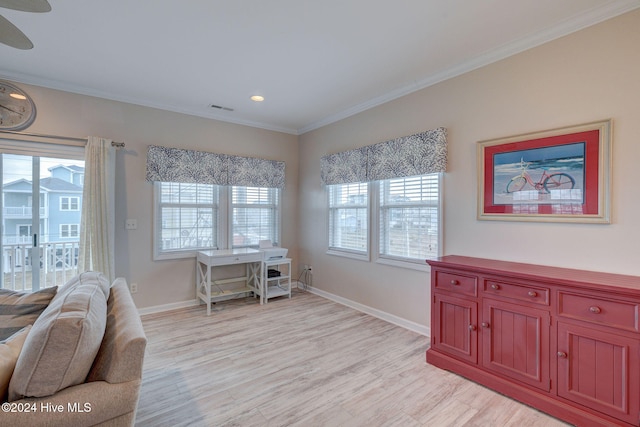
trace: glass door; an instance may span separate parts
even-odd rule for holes
[[[12,153],[0,148],[0,174],[2,178],[2,193],[0,214],[2,223],[0,245],[2,259],[1,263],[0,288],[23,291],[34,291],[44,288],[63,284],[77,273],[77,265],[84,169],[84,161],[72,158],[47,157]]]

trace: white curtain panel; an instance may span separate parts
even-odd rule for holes
[[[95,137],[89,137],[85,150],[85,173],[83,194],[78,266],[78,272],[91,271],[101,272],[112,282],[115,278],[114,258],[115,216],[115,160],[116,152],[111,140]]]

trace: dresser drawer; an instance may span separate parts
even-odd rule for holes
[[[516,300],[528,302],[543,305],[549,305],[549,296],[550,290],[547,288],[533,286],[521,284],[514,284],[491,280],[486,280],[484,283],[484,293]]]
[[[477,278],[474,276],[468,276],[440,271],[435,271],[435,288],[438,290],[443,290],[460,294],[464,294],[473,296],[477,296]]]
[[[638,323],[639,304],[632,302],[604,299],[588,296],[562,292],[559,292],[558,299],[558,313],[560,316],[582,320],[636,332],[640,331]]]

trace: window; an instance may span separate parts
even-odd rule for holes
[[[60,210],[63,211],[78,211],[80,206],[79,199],[79,197],[61,197],[60,200]]]
[[[60,238],[78,238],[79,236],[79,225],[77,224],[60,224],[59,234]]]
[[[279,239],[279,190],[274,188],[232,186],[231,191],[231,216],[232,220],[231,224],[231,247],[257,247],[260,240],[271,240],[273,244],[277,244]]]
[[[440,174],[429,174],[421,176],[400,178],[379,181],[378,185],[379,197],[379,233],[378,257],[403,261],[415,262],[423,264],[426,258],[433,258],[439,255],[440,191]]]
[[[187,257],[193,256],[195,251],[202,249],[218,248],[219,194],[219,186],[203,184],[155,182],[155,203],[154,255],[157,259]]]
[[[64,245],[65,251],[77,253],[79,245],[78,226],[81,222],[82,182],[71,182],[63,176],[56,177],[56,168],[84,168],[84,144],[72,145],[33,141],[30,136],[14,134],[10,139],[0,138],[0,174],[3,183],[1,200],[0,221],[2,228],[0,235],[0,246],[2,257],[0,276],[0,288],[21,291],[34,291],[59,284],[60,277],[70,277],[77,273],[77,265],[73,263],[58,264],[54,261],[58,248]],[[64,231],[69,237],[60,243],[61,223],[68,225]],[[61,197],[65,197],[64,206],[65,212],[59,211],[63,205]]]
[[[259,241],[269,239],[276,245],[280,241],[280,190],[274,188],[217,186],[219,185],[155,182],[154,259],[167,259],[193,257],[198,250],[235,247],[258,247]]]
[[[328,185],[329,209],[329,252],[341,252],[345,255],[349,254],[368,259],[369,236],[369,187],[367,183],[354,183],[350,184]]]
[[[376,262],[421,270],[429,270],[424,260],[439,256],[441,252],[441,199],[440,195],[441,173],[420,176],[400,178],[365,183],[327,185],[329,201],[329,254],[351,257],[368,260],[369,247],[377,248],[377,258]],[[370,210],[376,213],[369,226]]]

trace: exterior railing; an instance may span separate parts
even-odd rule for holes
[[[24,206],[20,207],[3,207],[3,216],[5,219],[18,218],[31,218],[32,214],[32,207]],[[48,217],[48,209],[44,207],[40,207],[40,211],[39,216],[40,218],[44,218]]]
[[[47,242],[39,244],[39,261],[40,273],[40,288],[63,285],[78,272],[77,263],[79,252],[79,241],[65,241],[63,242]],[[2,249],[2,270],[3,276],[2,288],[20,291],[32,291],[33,261],[31,254],[32,244],[3,244]]]

